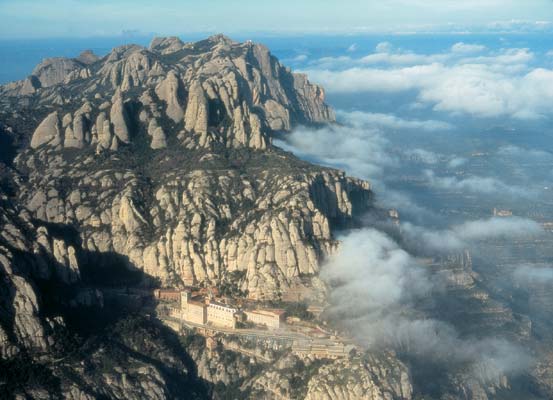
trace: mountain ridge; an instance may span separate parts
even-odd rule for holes
[[[138,285],[141,290],[159,286],[231,286],[248,299],[281,301],[290,290],[314,301],[324,301],[326,287],[317,275],[320,261],[338,246],[331,230],[355,224],[355,216],[372,206],[370,183],[347,177],[343,172],[306,163],[272,145],[271,134],[302,124],[332,123],[335,115],[323,101],[323,90],[281,66],[264,47],[252,43],[238,44],[221,35],[190,45],[174,39],[153,40],[152,47],[164,57],[195,59],[190,68],[168,69],[159,59],[150,64],[148,49],[123,45],[99,60],[87,55],[91,62],[48,59],[35,69],[36,76],[0,87],[0,132],[12,150],[3,155],[5,177],[0,188],[6,205],[1,212],[0,273],[11,289],[0,293],[0,303],[8,312],[0,317],[1,394],[38,398],[59,397],[71,399],[114,398],[218,398],[231,389],[241,396],[280,396],[290,392],[313,399],[333,388],[307,385],[312,377],[323,380],[349,361],[334,365],[330,360],[319,375],[318,364],[306,359],[300,363],[311,368],[310,374],[297,373],[301,387],[289,388],[287,369],[299,361],[275,349],[265,349],[280,361],[267,376],[247,358],[216,348],[208,356],[200,337],[179,338],[151,319],[137,316],[113,300],[112,287]],[[405,365],[384,355],[382,369],[354,377],[370,396],[407,397],[412,391]],[[14,256],[9,249],[19,246],[25,257]],[[239,78],[243,70],[251,79]]]
[[[255,299],[279,299],[292,287],[317,286],[319,299],[324,289],[317,276],[320,260],[335,249],[337,243],[331,234],[331,225],[346,226],[353,223],[353,216],[370,207],[370,185],[338,171],[310,165],[271,145],[272,134],[289,130],[301,123],[334,123],[334,113],[324,102],[324,90],[281,65],[264,46],[250,42],[238,43],[220,34],[196,43],[185,43],[176,38],[155,38],[148,48],[135,45],[119,46],[100,59],[88,54],[88,65],[74,59],[48,59],[35,68],[34,79],[43,83],[32,93],[21,95],[28,82],[24,80],[0,88],[8,102],[18,98],[18,107],[0,103],[3,123],[14,122],[12,129],[21,149],[14,166],[27,178],[18,197],[39,221],[75,226],[85,249],[127,255],[132,265],[161,280],[164,285],[218,284],[226,273],[238,270],[246,274],[240,288]],[[28,107],[37,110],[29,116]]]

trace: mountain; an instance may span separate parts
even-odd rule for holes
[[[85,251],[125,255],[131,264],[167,286],[219,283],[234,270],[244,275],[239,287],[253,299],[276,299],[290,287],[301,285],[303,275],[317,280],[318,261],[335,246],[330,225],[348,225],[354,214],[369,206],[370,190],[368,183],[346,177],[340,172],[309,165],[271,146],[271,136],[300,124],[333,123],[334,112],[324,103],[324,90],[281,65],[262,44],[236,43],[221,35],[188,45],[176,38],[154,39],[148,49],[132,45],[116,48],[104,58],[48,59],[36,67],[31,78],[2,88],[4,102],[2,120],[17,131],[24,149],[15,160],[16,168],[27,177],[19,198],[39,221],[75,226]],[[34,91],[26,90],[31,81]]]
[[[313,317],[303,304],[326,305],[329,287],[318,277],[322,261],[338,249],[336,231],[360,226],[363,214],[388,215],[375,206],[370,183],[346,176],[344,172],[308,163],[271,144],[299,125],[318,126],[336,123],[333,111],[325,102],[323,89],[280,64],[265,46],[250,42],[238,43],[220,34],[195,43],[185,43],[176,37],[154,39],[148,48],[135,45],[119,46],[102,58],[86,50],[78,58],[48,58],[38,65],[27,79],[0,86],[0,334],[0,398],[137,399],[267,398],[272,399],[372,399],[459,398],[484,400],[533,393],[522,386],[536,378],[547,398],[553,384],[546,362],[526,380],[512,382],[492,365],[477,365],[481,380],[468,372],[472,367],[411,358],[387,348],[366,350],[361,347],[343,357],[317,357],[317,340],[309,353],[293,352],[287,339],[219,332],[213,336],[192,328],[176,332],[158,318],[153,288],[184,288],[190,286],[217,292],[244,303],[286,308],[293,315]],[[507,330],[517,339],[528,340],[528,324],[503,301],[492,298],[471,265],[469,254],[429,264],[447,284],[424,316],[455,323],[462,319],[472,332]],[[339,345],[344,338],[323,317],[303,326]]]
[[[324,102],[324,90],[280,64],[264,46],[250,42],[237,43],[219,34],[197,43],[184,43],[177,38],[155,38],[147,49],[133,44],[116,48],[102,59],[87,51],[75,59],[57,58],[44,60],[27,79],[0,87],[0,130],[2,142],[2,241],[0,256],[2,276],[0,339],[1,366],[0,393],[9,398],[219,398],[233,389],[242,396],[293,393],[311,399],[325,392],[330,399],[335,386],[324,382],[347,363],[302,361],[281,350],[271,356],[281,360],[270,369],[251,368],[253,360],[218,349],[209,356],[200,337],[180,338],[150,317],[136,313],[135,305],[119,301],[132,288],[203,286],[230,287],[243,298],[278,302],[290,292],[306,292],[310,298],[322,300],[326,289],[318,277],[319,261],[337,247],[332,230],[354,225],[356,216],[371,207],[370,185],[338,171],[306,163],[271,145],[272,138],[301,124],[314,125],[334,122],[334,113]],[[383,354],[381,370],[376,361],[357,360],[356,389],[377,396],[409,397],[411,390],[405,366]],[[297,366],[296,387],[291,387],[287,371]]]

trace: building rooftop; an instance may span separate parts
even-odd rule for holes
[[[200,301],[190,300],[188,302],[189,305],[193,305],[198,306],[207,307],[207,306],[204,302]]]
[[[209,303],[209,305],[213,305],[222,307],[230,309],[237,310],[237,308],[233,306],[227,304],[214,300],[210,300]]]
[[[277,309],[271,310],[273,309],[257,309],[253,310],[246,310],[246,312],[264,315],[268,315],[273,316],[275,315],[280,316],[284,314],[286,312],[283,310]]]
[[[178,289],[168,288],[161,288],[157,289],[161,293],[179,293],[182,291]]]

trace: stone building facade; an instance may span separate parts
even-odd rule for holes
[[[154,297],[159,300],[169,301],[176,302],[180,300],[181,298],[181,291],[177,289],[155,289],[154,292]]]
[[[210,301],[207,307],[207,322],[218,326],[235,329],[236,325],[236,319],[235,317],[238,310],[235,308],[222,303],[219,303],[214,301]]]
[[[263,325],[271,329],[279,329],[283,321],[284,311],[282,310],[252,310],[250,311],[245,311],[244,313],[246,316],[246,320],[253,323],[257,325]]]

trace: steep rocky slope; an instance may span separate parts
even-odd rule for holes
[[[219,348],[208,353],[199,337],[179,338],[171,331],[148,317],[131,316],[136,304],[129,286],[233,285],[244,297],[276,301],[291,291],[322,299],[326,289],[318,277],[320,260],[337,247],[332,229],[355,225],[355,216],[372,206],[369,183],[347,177],[342,172],[311,165],[271,145],[272,136],[298,125],[332,123],[335,115],[324,102],[324,90],[283,66],[261,44],[234,42],[221,35],[196,43],[184,43],[176,38],[155,39],[148,48],[132,45],[116,48],[102,59],[87,51],[75,59],[54,58],[43,61],[27,79],[0,87],[0,123],[2,187],[0,264],[2,268],[0,335],[0,396],[8,398],[246,398],[333,398],[338,391],[343,398],[410,399],[412,391],[406,366],[392,357],[321,362],[289,356],[286,351],[273,354],[278,363],[274,367],[247,356]],[[331,383],[334,372],[351,367],[360,372]]]
[[[2,282],[0,289],[0,398],[55,398],[78,399],[115,398],[161,398],[176,397],[175,385],[180,383],[180,391],[191,398],[205,398],[205,388],[188,370],[190,364],[156,333],[151,333],[151,326],[125,321],[115,323],[102,333],[102,325],[97,327],[99,334],[82,337],[82,332],[67,324],[72,314],[88,313],[102,304],[99,293],[81,288],[74,248],[57,235],[56,230],[34,224],[28,211],[13,205],[2,189],[0,193],[0,278]],[[149,346],[131,346],[136,337]],[[110,314],[110,309],[101,313]],[[71,286],[63,285],[71,281]]]
[[[303,123],[313,124],[332,122],[335,116],[324,102],[324,91],[281,65],[264,46],[249,42],[241,44],[219,35],[197,43],[184,43],[176,38],[155,39],[148,49],[132,45],[117,48],[101,59],[86,54],[78,59],[48,59],[38,66],[28,80],[2,87],[3,120],[28,147],[17,156],[15,166],[26,178],[19,197],[35,217],[44,222],[70,225],[76,228],[83,247],[87,252],[114,253],[128,257],[129,264],[168,285],[217,284],[230,272],[241,271],[240,288],[252,298],[274,299],[312,277],[317,288],[318,261],[335,247],[330,226],[351,224],[353,214],[369,207],[370,191],[368,183],[346,177],[341,172],[311,166],[271,146],[271,135]],[[26,90],[29,80],[36,83],[32,91]]]

